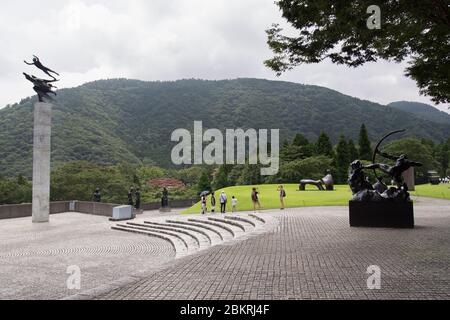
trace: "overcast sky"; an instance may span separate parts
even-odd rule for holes
[[[0,2],[0,108],[34,94],[28,82],[21,76],[23,71],[41,75],[33,68],[22,64],[24,59],[31,60],[32,53],[38,55],[43,63],[62,74],[62,80],[57,86],[61,88],[77,86],[92,80],[122,77],[144,80],[172,80],[188,78],[215,79],[228,79],[242,77],[274,79],[325,86],[349,95],[384,104],[399,100],[417,101],[431,103],[430,99],[419,95],[415,82],[403,76],[405,65],[380,61],[357,69],[351,69],[326,62],[319,64],[301,66],[279,78],[262,64],[264,60],[271,57],[271,52],[267,46],[265,30],[273,23],[283,21],[274,0],[71,0],[16,0]]]

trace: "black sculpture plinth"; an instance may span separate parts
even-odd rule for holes
[[[380,201],[382,202],[368,201],[350,201],[349,205],[350,211],[350,227],[367,227],[390,228],[406,228],[413,229],[415,224],[414,219],[414,210],[412,201],[400,202]]]

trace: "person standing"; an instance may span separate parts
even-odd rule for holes
[[[256,207],[258,207],[258,211],[259,209],[260,211],[261,207],[259,199],[259,193],[256,188],[253,188],[252,191],[251,197],[253,204],[254,211],[256,214]]]
[[[279,191],[280,200],[281,204],[281,210],[284,210],[285,209],[285,205],[284,200],[286,196],[286,193],[284,188],[281,184],[277,190]]]
[[[216,200],[214,192],[212,192],[211,197],[211,213],[215,213]]]
[[[227,196],[226,195],[224,191],[222,191],[220,196],[221,212],[222,213],[226,213]]]
[[[237,202],[238,202],[235,196],[233,196],[232,199],[232,211],[233,213],[237,212]]]
[[[133,206],[134,206],[133,198],[134,192],[134,188],[130,188],[129,192],[128,193],[128,205]]]
[[[201,200],[201,205],[202,211],[200,212],[204,215],[206,213],[207,209],[206,205],[207,201],[207,199],[206,195],[202,195]]]
[[[135,207],[138,211],[140,209],[141,203],[141,195],[140,190],[138,187],[135,193]]]

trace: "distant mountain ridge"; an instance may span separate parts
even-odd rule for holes
[[[171,166],[170,153],[176,143],[169,141],[174,129],[185,128],[192,132],[194,121],[202,120],[204,128],[232,129],[237,128],[280,129],[281,140],[292,139],[295,134],[300,133],[314,141],[325,130],[335,143],[342,134],[357,141],[361,124],[366,123],[372,141],[376,141],[387,132],[398,129],[408,129],[404,136],[414,136],[440,141],[450,137],[450,125],[440,124],[419,118],[404,111],[351,97],[326,88],[286,82],[255,79],[243,79],[214,81],[196,80],[182,80],[170,82],[146,82],[135,80],[115,79],[91,82],[75,88],[59,90],[53,113],[52,132],[52,166],[74,160],[86,160],[102,164],[115,164],[123,161],[134,164],[156,164],[166,167]],[[0,174],[14,176],[21,174],[31,177],[33,128],[33,104],[37,98],[26,98],[19,103],[0,110]]]
[[[433,106],[426,104],[417,102],[400,101],[389,104],[390,107],[413,114],[418,117],[427,120],[442,124],[446,124],[450,125],[450,114],[439,110]]]

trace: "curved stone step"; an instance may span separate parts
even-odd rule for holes
[[[147,228],[135,226],[127,225],[120,225],[118,224],[117,226],[122,228],[140,231],[144,231],[158,234],[162,234],[174,237],[178,239],[182,242],[187,250],[193,249],[192,246],[189,246],[189,240],[188,240],[180,234],[173,233],[175,232],[171,232],[160,230],[153,230],[155,229],[150,230]]]
[[[187,254],[187,249],[183,243],[178,239],[170,236],[157,233],[154,233],[150,231],[145,231],[121,227],[119,226],[112,226],[111,229],[113,230],[132,233],[154,237],[165,240],[166,241],[170,243],[174,249],[176,254],[178,255],[182,255]]]
[[[221,241],[224,241],[224,237],[223,234],[214,228],[206,225],[193,222],[177,220],[167,220],[166,222],[180,225],[184,225],[196,227],[206,229],[204,230],[209,230],[209,231],[214,233],[215,234],[219,237]]]
[[[177,233],[181,233],[190,237],[194,240],[198,247],[199,248],[201,247],[201,243],[199,238],[195,235],[184,230],[181,230],[165,226],[158,226],[149,224],[145,224],[129,222],[126,224],[128,225],[140,227],[157,230],[162,230],[169,231]]]
[[[216,227],[226,231],[230,234],[231,234],[233,238],[236,236],[236,232],[230,227],[222,223],[209,221],[210,220],[194,219],[188,219],[189,222],[193,222],[201,224],[204,224]]]
[[[214,243],[213,242],[211,235],[207,232],[201,229],[195,227],[191,227],[184,225],[178,225],[170,223],[161,223],[146,221],[144,221],[144,224],[159,226],[165,226],[177,229],[188,230],[196,233],[201,235],[204,239],[206,239],[210,246]]]
[[[239,216],[225,216],[225,220],[226,219],[237,221],[243,222],[248,224],[255,228],[257,227],[257,224],[249,219],[243,218]]]
[[[225,219],[209,217],[208,220],[210,221],[222,223],[239,228],[241,230],[244,232],[246,232],[247,231],[243,225],[234,221],[229,221]]]
[[[254,214],[248,214],[248,216],[252,218],[257,220],[258,221],[263,223],[264,225],[266,222],[266,220]]]

